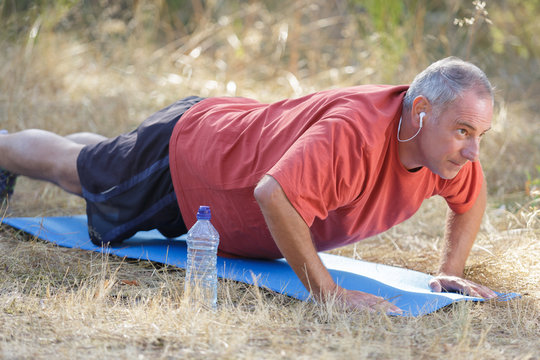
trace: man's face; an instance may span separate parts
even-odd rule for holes
[[[430,170],[445,179],[454,178],[462,167],[469,161],[477,161],[479,157],[479,147],[482,136],[490,129],[493,110],[490,97],[478,97],[474,92],[468,91],[462,98],[458,99],[439,115],[438,119],[432,119],[425,124],[420,142],[425,164]]]

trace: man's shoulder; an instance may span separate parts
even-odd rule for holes
[[[404,97],[408,88],[407,85],[361,85],[351,87],[336,89],[333,91],[328,91],[325,95],[329,99],[334,99],[336,107],[354,116],[359,116],[366,119],[371,119],[383,117],[388,118],[393,118],[395,114],[401,110]]]
[[[382,98],[402,98],[405,94],[409,87],[409,85],[398,85],[376,84],[366,84],[364,85],[359,85],[348,87],[333,89],[334,93],[345,95],[354,95],[367,97]]]
[[[362,85],[341,89],[333,95],[339,99],[336,103],[331,115],[337,117],[358,130],[363,136],[375,142],[385,139],[389,134],[387,133],[392,130],[392,125],[397,123],[401,114],[403,98],[408,88],[408,85],[391,86],[393,85]]]

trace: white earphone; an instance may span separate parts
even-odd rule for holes
[[[421,112],[419,115],[420,118],[419,127],[416,133],[411,137],[407,139],[400,139],[399,135],[401,128],[401,126],[402,118],[400,118],[398,127],[397,136],[397,140],[400,142],[407,142],[415,138],[419,133],[422,128],[423,124],[423,119],[425,116],[426,115],[425,112]]]
[[[421,112],[419,115],[420,119],[419,126],[421,129],[423,125],[423,119],[426,114],[424,113],[426,112]]]

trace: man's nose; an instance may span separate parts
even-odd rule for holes
[[[473,162],[478,160],[479,156],[479,151],[480,139],[471,139],[467,144],[467,145],[462,151],[462,156],[466,158],[468,160]]]

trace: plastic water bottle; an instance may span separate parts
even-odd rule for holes
[[[197,215],[197,221],[188,232],[187,241],[188,248],[187,267],[185,286],[186,293],[190,296],[192,300],[212,309],[216,309],[217,299],[217,250],[219,242],[219,234],[210,221],[211,213],[209,206],[200,206]]]

